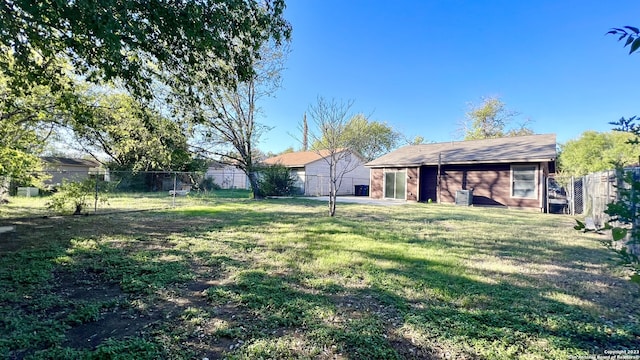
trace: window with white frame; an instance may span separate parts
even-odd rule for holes
[[[511,197],[516,198],[530,198],[534,199],[537,198],[536,187],[536,175],[537,165],[512,165],[511,170]]]

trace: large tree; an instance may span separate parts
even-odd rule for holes
[[[173,94],[164,98],[192,106],[199,97],[191,95],[199,89],[213,84],[233,88],[236,83],[252,77],[254,61],[262,44],[270,40],[277,42],[290,37],[290,26],[283,16],[284,0],[248,0],[244,1],[202,0],[169,1],[165,0],[96,0],[56,1],[8,0],[0,3],[0,74],[2,81],[0,108],[2,139],[0,146],[0,176],[4,179],[26,174],[25,170],[34,166],[38,151],[47,135],[46,129],[61,123],[63,117],[74,111],[78,91],[75,81],[82,79],[102,85],[113,83],[124,88],[138,98],[155,98],[155,83]]]
[[[582,176],[590,173],[612,169],[618,166],[626,166],[637,163],[640,155],[640,150],[628,142],[633,139],[633,135],[626,132],[613,131],[607,132],[585,131],[579,138],[568,141],[560,147],[560,152],[558,158],[559,168],[562,173],[574,176]]]
[[[127,94],[119,93],[110,93],[92,97],[94,101],[88,106],[84,116],[76,119],[68,125],[73,131],[81,150],[92,155],[97,158],[101,155],[107,156],[110,168],[120,170],[147,171],[155,170],[170,171],[191,171],[198,170],[193,167],[194,163],[193,155],[189,150],[185,128],[178,122],[168,118]]]
[[[207,71],[207,84],[232,84],[239,79],[246,80],[251,76],[253,62],[261,45],[269,39],[281,40],[290,36],[290,26],[283,17],[284,0],[248,0],[244,1],[202,0],[171,1],[167,0],[77,0],[73,1],[41,0],[6,0],[0,6],[0,68],[10,79],[11,88],[28,89],[32,83],[49,83],[57,78],[48,75],[60,71],[55,59],[67,58],[76,72],[91,81],[122,80],[122,85],[135,94],[151,96],[150,83],[157,78],[179,93],[187,94],[201,71]],[[218,62],[216,66],[210,66],[212,58]],[[15,76],[22,72],[27,76]]]
[[[246,80],[239,73],[236,79],[237,87],[226,87],[213,84],[205,88],[198,94],[201,105],[195,115],[204,145],[211,154],[219,158],[221,162],[236,166],[247,175],[254,198],[263,198],[258,177],[259,169],[259,153],[257,145],[261,137],[269,128],[258,121],[261,114],[260,102],[267,97],[273,96],[275,92],[281,85],[281,73],[288,50],[287,46],[274,43],[267,43],[261,48],[258,56],[254,57],[251,61],[253,72]]]
[[[32,174],[39,169],[39,155],[44,148],[47,140],[57,127],[67,123],[76,117],[81,103],[80,97],[72,90],[73,86],[69,79],[60,74],[51,74],[58,77],[56,91],[47,85],[36,85],[26,89],[11,89],[11,80],[4,72],[0,71],[0,198],[6,196],[8,189],[7,185],[10,180],[27,183],[33,180]],[[14,71],[18,74],[26,75],[22,72]]]
[[[469,111],[465,114],[465,118],[459,130],[462,134],[465,140],[471,140],[497,138],[511,136],[531,135],[533,132],[528,126],[528,121],[512,126],[518,113],[508,109],[503,101],[497,97],[485,97],[480,105],[471,104]]]

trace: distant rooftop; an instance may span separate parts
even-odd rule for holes
[[[42,157],[41,159],[46,163],[51,165],[66,166],[93,167],[92,168],[101,166],[101,164],[95,160],[74,158],[60,157]]]
[[[263,163],[269,165],[273,165],[278,164],[282,165],[286,167],[303,167],[309,164],[314,162],[320,160],[329,155],[329,152],[326,150],[321,150],[317,152],[315,151],[306,151],[286,153],[273,157],[264,160]]]

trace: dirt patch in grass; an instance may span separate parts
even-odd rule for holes
[[[101,319],[74,327],[68,330],[65,335],[66,341],[62,344],[71,348],[80,349],[84,348],[93,349],[108,339],[123,339],[128,337],[144,335],[145,331],[152,324],[163,319],[160,313],[149,315],[138,314],[127,310],[119,310],[103,314]]]
[[[101,275],[89,270],[81,270],[77,271],[54,271],[53,276],[53,280],[55,284],[53,291],[62,298],[67,300],[88,301],[104,301],[113,300],[118,301],[123,300],[126,296],[122,291],[118,284],[109,282],[102,279]]]

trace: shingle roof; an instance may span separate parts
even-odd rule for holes
[[[545,134],[513,137],[429,144],[413,145],[405,146],[370,162],[364,165],[369,167],[402,166],[437,165],[440,157],[440,164],[494,163],[499,162],[528,162],[551,161],[556,159],[556,134]]]
[[[75,166],[90,167],[98,167],[102,164],[94,160],[73,158],[59,157],[42,157],[41,159],[48,164],[53,165]]]
[[[329,151],[325,150],[317,151],[292,152],[283,154],[263,160],[263,164],[272,165],[278,164],[282,165],[286,167],[303,167],[308,164],[312,163],[325,157],[329,155]]]

